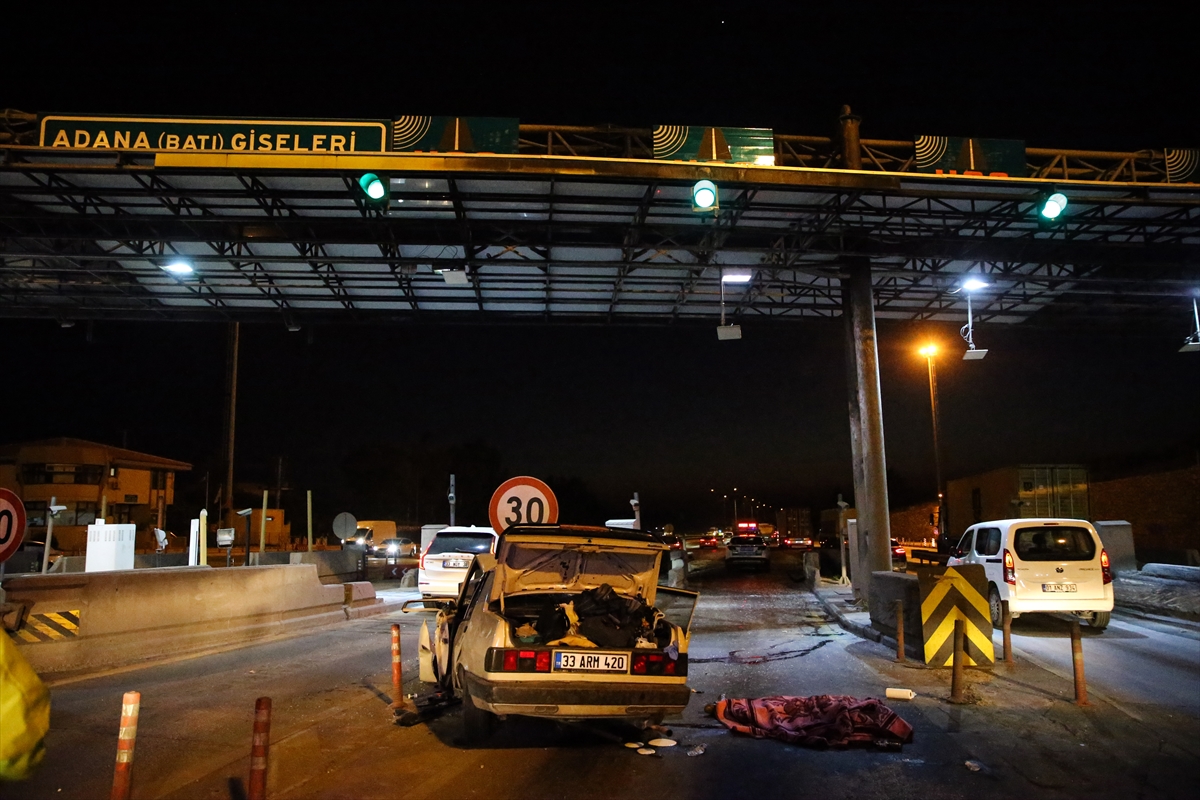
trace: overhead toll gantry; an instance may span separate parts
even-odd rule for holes
[[[1126,153],[1031,148],[1021,141],[927,136],[902,141],[860,138],[858,118],[845,108],[837,138],[794,136],[756,128],[661,126],[655,129],[526,125],[509,118],[398,117],[390,120],[320,120],[151,118],[0,114],[0,316],[57,319],[211,320],[277,322],[293,329],[320,322],[494,322],[763,324],[844,315],[855,360],[851,408],[860,519],[875,543],[870,557],[887,569],[887,521],[873,318],[962,321],[969,301],[973,325],[1090,320],[1186,328],[1200,281],[1200,150],[1165,148]],[[728,270],[752,275],[745,283],[721,280]],[[987,284],[977,292],[959,291],[969,277]]]

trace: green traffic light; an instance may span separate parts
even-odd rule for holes
[[[699,181],[693,186],[692,193],[693,207],[698,210],[710,210],[717,206],[718,198],[718,191],[716,185],[710,180],[705,179]]]
[[[366,173],[359,178],[358,182],[360,187],[367,196],[369,198],[376,201],[384,199],[387,193],[387,188],[383,180],[378,176],[372,173]]]
[[[1044,198],[1039,209],[1040,216],[1048,220],[1056,220],[1065,210],[1068,204],[1068,200],[1064,194],[1056,192]]]

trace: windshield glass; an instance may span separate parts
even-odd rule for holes
[[[491,553],[495,537],[489,534],[453,533],[439,533],[431,543],[428,554],[437,554],[454,552],[479,553]]]
[[[1077,527],[1044,527],[1020,528],[1015,533],[1015,548],[1019,558],[1026,561],[1084,561],[1093,559],[1096,551],[1094,539],[1088,529]]]

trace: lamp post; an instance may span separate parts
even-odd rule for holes
[[[920,349],[920,353],[927,360],[932,420],[934,460],[938,507],[938,548],[945,537],[944,498],[940,454],[938,400],[937,392],[935,359],[937,352],[937,346],[931,343],[926,345]]]

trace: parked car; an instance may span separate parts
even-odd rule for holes
[[[460,587],[475,557],[480,554],[495,554],[497,536],[491,527],[484,528],[455,526],[443,528],[435,534],[428,547],[421,555],[418,574],[418,584],[422,597],[434,597],[453,598],[458,596]]]
[[[801,536],[787,536],[783,538],[781,546],[787,548],[805,550],[810,550],[814,548],[814,542],[811,536]]]
[[[697,538],[697,547],[701,549],[712,549],[720,547],[724,544],[723,538],[716,532],[710,531]]]
[[[406,537],[398,537],[385,539],[370,548],[370,552],[377,557],[416,557],[419,546],[411,539]]]
[[[893,571],[898,568],[902,571],[907,570],[907,551],[896,538],[891,538],[890,543],[891,560]]]
[[[725,561],[727,567],[740,566],[754,566],[761,570],[769,570],[770,564],[766,541],[759,535],[752,535],[740,534],[734,536],[729,543],[727,555]]]
[[[968,528],[951,554],[948,565],[981,564],[987,574],[989,603],[993,626],[1002,625],[1002,601],[1008,601],[1012,618],[1031,612],[1054,612],[1074,614],[1102,631],[1109,624],[1114,598],[1109,558],[1093,526],[1084,520],[1028,518],[977,523]]]
[[[657,536],[639,531],[557,525],[532,525],[509,528],[499,537],[496,555],[478,554],[456,599],[439,604],[432,638],[423,625],[419,653],[422,677],[461,697],[465,737],[470,744],[486,738],[503,714],[563,719],[622,718],[641,723],[660,722],[668,714],[681,713],[689,701],[687,649],[696,593],[657,585],[658,563],[668,549]]]

